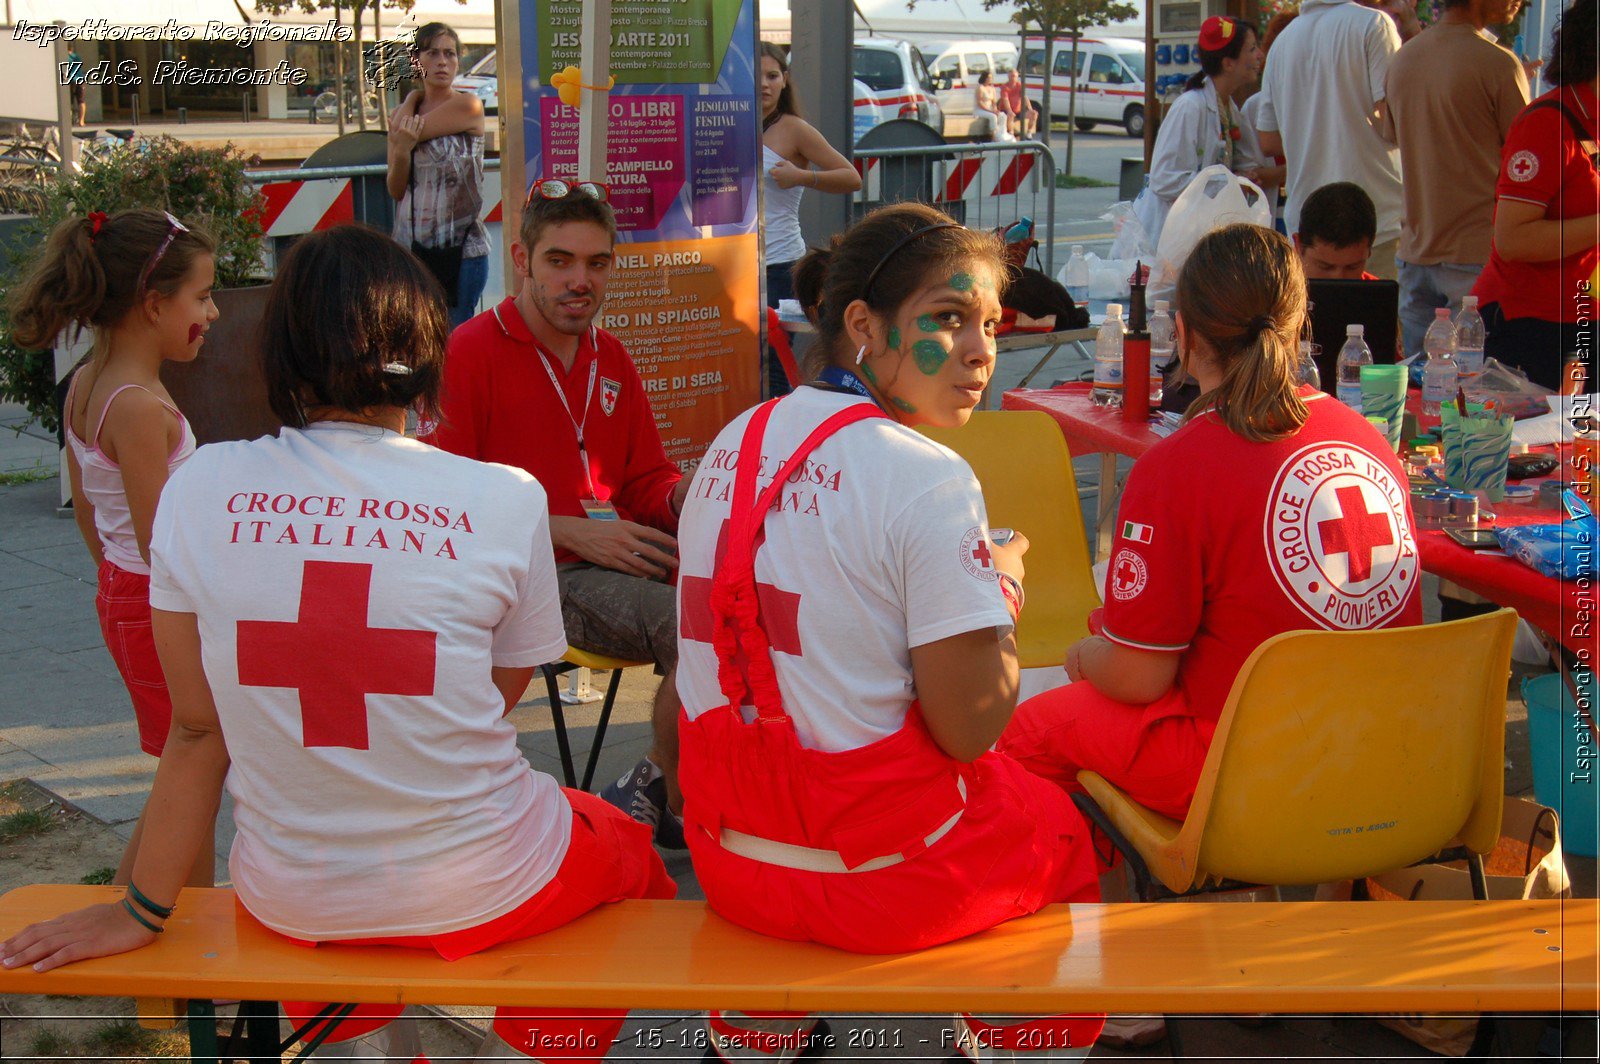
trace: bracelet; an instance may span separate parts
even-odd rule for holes
[[[175,906],[162,906],[153,902],[130,881],[126,889],[131,898],[149,912],[162,919],[169,918],[175,910]]]
[[[134,919],[148,930],[158,935],[164,932],[164,927],[153,923],[138,912],[125,896],[120,903]]]
[[[997,572],[998,582],[1001,593],[1012,613],[1014,620],[1020,617],[1025,600],[1025,592],[1021,582],[1009,573]]]
[[[820,173],[814,170],[807,170],[813,177],[812,188],[820,188]]]

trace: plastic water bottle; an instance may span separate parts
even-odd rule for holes
[[[1091,402],[1098,406],[1120,406],[1123,377],[1123,347],[1124,327],[1121,304],[1112,303],[1107,305],[1105,320],[1098,332],[1095,343],[1094,383],[1091,392]]]
[[[1364,324],[1348,324],[1347,329],[1347,338],[1338,355],[1336,363],[1337,399],[1359,413],[1362,409],[1361,367],[1374,364],[1372,354],[1364,339]]]
[[[1313,350],[1314,346],[1310,341],[1302,340],[1298,343],[1299,353],[1299,360],[1297,374],[1298,382],[1319,389],[1321,385],[1319,368],[1316,363]],[[1359,388],[1356,395],[1359,402]]]
[[[1421,411],[1424,416],[1440,417],[1442,403],[1454,401],[1458,386],[1458,368],[1455,361],[1456,339],[1455,329],[1451,322],[1449,308],[1437,308],[1435,320],[1426,331],[1423,344],[1427,361],[1424,366]]]
[[[1470,397],[1475,391],[1484,366],[1485,325],[1478,309],[1478,300],[1476,296],[1468,295],[1463,297],[1461,309],[1455,318],[1454,325],[1456,332],[1456,351],[1455,358],[1462,388]]]
[[[1150,405],[1152,410],[1158,409],[1163,397],[1164,373],[1173,363],[1175,351],[1175,322],[1170,311],[1168,300],[1155,300],[1154,311],[1149,321],[1149,329],[1151,340],[1151,392]]]
[[[1082,307],[1087,303],[1090,280],[1089,266],[1083,252],[1083,245],[1075,244],[1071,246],[1071,254],[1064,268],[1064,286],[1075,304]]]

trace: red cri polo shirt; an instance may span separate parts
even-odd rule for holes
[[[1516,119],[1506,139],[1496,191],[1497,200],[1512,200],[1543,207],[1546,220],[1593,216],[1600,210],[1600,178],[1587,152],[1595,150],[1597,98],[1591,85],[1561,87],[1534,100]],[[1600,262],[1600,247],[1592,246],[1561,258],[1538,262],[1511,262],[1494,251],[1473,290],[1482,305],[1498,303],[1506,319],[1532,318],[1552,322],[1575,322],[1583,301],[1576,298],[1578,283],[1592,279]],[[1562,110],[1549,102],[1557,100],[1577,117],[1587,143],[1578,139]]]
[[[534,338],[511,297],[471,319],[452,332],[447,348],[439,426],[425,440],[456,454],[524,469],[538,480],[548,496],[551,516],[586,517],[582,501],[592,494],[614,506],[619,517],[675,534],[678,522],[669,498],[682,473],[667,459],[641,379],[623,345],[608,332],[592,327],[582,338],[570,372]],[[588,463],[587,476],[578,443],[581,424]],[[557,563],[582,560],[572,553],[557,550]],[[551,378],[552,371],[563,392],[559,395]]]
[[[1360,415],[1322,393],[1302,386],[1309,417],[1296,434],[1274,442],[1254,443],[1230,431],[1213,412],[1199,416],[1150,449],[1129,472],[1118,514],[1100,634],[1131,648],[1181,653],[1176,685],[1184,698],[1152,702],[1147,720],[1186,715],[1216,721],[1238,672],[1251,653],[1270,636],[1302,628],[1346,631],[1421,624],[1420,570],[1405,472],[1392,448]]]

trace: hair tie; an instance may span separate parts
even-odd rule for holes
[[[1276,329],[1276,321],[1271,315],[1257,315],[1251,319],[1248,325],[1251,340],[1255,339],[1264,331]]]
[[[106,213],[102,211],[93,211],[88,213],[87,218],[89,226],[89,239],[93,245],[107,219]]]
[[[400,361],[392,361],[385,363],[382,367],[382,371],[386,374],[400,376],[406,376],[411,375],[413,371],[411,367]]]

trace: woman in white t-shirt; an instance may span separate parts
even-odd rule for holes
[[[1135,201],[1134,210],[1149,237],[1151,248],[1157,248],[1169,209],[1201,170],[1218,163],[1263,187],[1276,187],[1283,177],[1282,170],[1261,157],[1257,135],[1249,118],[1232,102],[1235,91],[1255,83],[1261,72],[1262,53],[1256,28],[1240,19],[1215,15],[1203,23],[1196,48],[1200,69],[1188,81],[1182,94],[1167,109],[1154,144],[1147,188]]]
[[[1013,713],[1018,681],[1012,626],[1022,601],[1022,536],[1003,544],[990,536],[978,482],[962,458],[914,431],[917,425],[961,426],[979,402],[994,364],[1004,270],[1000,243],[924,205],[904,204],[877,211],[796,267],[797,293],[818,327],[809,386],[741,415],[717,437],[697,470],[682,513],[679,640],[684,820],[696,874],[713,909],[734,922],[769,935],[873,953],[915,950],[969,935],[1053,902],[1097,899],[1095,865],[1084,821],[1063,794],[990,749]],[[713,1013],[711,1039],[725,1059],[783,1059],[801,1049],[814,1020]],[[1054,1034],[1027,1044],[1088,1050],[1102,1017],[1043,1020]],[[1004,1027],[963,1016],[974,1034],[961,1041],[973,1053],[1011,1052]]]
[[[524,471],[464,459],[405,438],[406,411],[435,407],[448,323],[421,263],[387,237],[361,227],[345,227],[304,237],[282,263],[266,313],[263,355],[270,402],[285,426],[279,436],[203,447],[167,484],[153,531],[151,600],[155,637],[173,696],[174,725],[149,804],[147,828],[126,898],[31,927],[0,946],[5,965],[51,966],[143,947],[161,933],[225,782],[236,804],[230,871],[239,900],[264,925],[305,945],[341,941],[432,949],[449,960],[562,925],[604,901],[675,893],[646,829],[596,797],[561,787],[522,758],[508,714],[539,664],[558,658],[565,647],[544,492]],[[363,1006],[335,1032],[334,1041],[361,1036],[393,1020],[399,1006]],[[495,1032],[526,1054],[539,1020],[499,1016]],[[622,1019],[619,1013],[592,1021],[599,1045],[608,1045]],[[318,1004],[285,1003],[289,1016],[315,1017]]]

